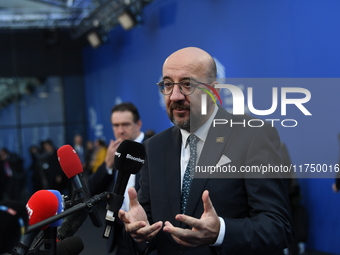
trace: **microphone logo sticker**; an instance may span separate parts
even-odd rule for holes
[[[128,159],[139,162],[143,164],[144,164],[144,161],[146,160],[139,158],[133,157],[132,155],[128,154],[126,156],[127,160]]]
[[[33,214],[33,210],[30,208],[29,208],[28,204],[26,204],[26,208],[29,220],[30,218],[31,220],[31,218]]]
[[[121,155],[122,154],[116,151],[115,154],[117,157],[120,157]]]

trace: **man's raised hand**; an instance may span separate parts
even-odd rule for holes
[[[138,242],[145,242],[149,241],[159,232],[163,225],[162,221],[157,222],[152,225],[149,224],[146,214],[143,208],[139,203],[137,198],[137,194],[136,190],[132,187],[128,188],[128,193],[130,200],[130,208],[128,212],[123,211],[125,210],[120,210],[118,216],[123,222],[125,226],[125,230]]]
[[[180,221],[192,227],[191,229],[185,229],[174,227],[171,223],[167,221],[164,226],[163,231],[170,233],[175,241],[179,244],[185,246],[195,247],[205,245],[211,245],[215,243],[217,239],[219,233],[220,227],[220,221],[213,206],[209,196],[209,192],[207,190],[203,192],[202,197],[204,211],[200,219],[197,219],[186,215],[180,214],[176,215],[176,220]]]

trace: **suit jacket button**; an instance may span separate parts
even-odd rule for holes
[[[185,247],[183,246],[179,246],[178,252],[179,254],[183,254],[185,251]]]

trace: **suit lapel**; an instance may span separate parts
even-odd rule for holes
[[[180,132],[178,128],[173,128],[172,131],[171,136],[168,137],[169,140],[164,143],[170,145],[165,147],[164,155],[165,161],[165,180],[167,191],[168,199],[170,206],[173,218],[174,219],[176,214],[180,213],[180,197],[181,193],[180,180],[180,164],[181,144],[182,140]],[[179,226],[176,221],[175,225]]]
[[[218,162],[221,157],[226,144],[228,138],[231,132],[231,128],[228,128],[224,125],[217,125],[214,127],[210,127],[208,134],[199,159],[197,165],[198,166],[215,166]],[[208,178],[194,178],[191,185],[190,192],[186,209],[186,214],[192,216],[198,204],[201,199]],[[219,109],[214,119],[225,119],[232,118],[230,114],[224,110]]]

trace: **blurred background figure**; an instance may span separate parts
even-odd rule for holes
[[[31,159],[31,163],[28,169],[28,171],[30,178],[28,178],[28,186],[30,186],[30,193],[32,194],[37,191],[43,189],[48,186],[45,184],[44,186],[44,182],[45,182],[41,166],[40,165],[40,161],[39,157],[41,148],[37,147],[39,146],[33,145],[29,148],[29,152]]]
[[[1,177],[0,184],[1,184],[0,191],[0,199],[7,199],[19,201],[23,199],[23,192],[25,189],[25,174],[23,166],[23,160],[18,154],[11,152],[6,148],[2,148],[0,151],[0,173]]]
[[[3,158],[2,149],[0,152],[0,200],[3,200],[5,195],[6,188],[7,182],[8,177],[9,179],[6,169],[5,171],[5,166]]]
[[[95,173],[100,165],[105,161],[107,150],[107,146],[105,142],[101,139],[97,139],[94,144],[95,148],[94,155],[92,162],[92,173]]]
[[[73,147],[77,153],[84,167],[85,159],[85,149],[83,145],[83,140],[82,136],[78,134],[74,136],[74,143]]]
[[[44,151],[42,159],[41,157],[42,163],[42,168],[47,181],[47,189],[53,189],[57,190],[66,195],[70,195],[71,187],[71,182],[63,172],[58,160],[57,151],[52,141],[51,140],[47,140],[43,142],[43,149]]]
[[[90,140],[89,139],[86,143],[85,149],[84,166],[84,172],[88,175],[92,174],[91,173],[91,169],[92,169],[91,165],[92,159],[93,161],[95,149],[94,142]]]
[[[11,251],[12,249],[25,233],[28,222],[28,216],[26,211],[25,204],[17,201],[7,200],[9,201],[0,201],[0,254],[6,253]]]

